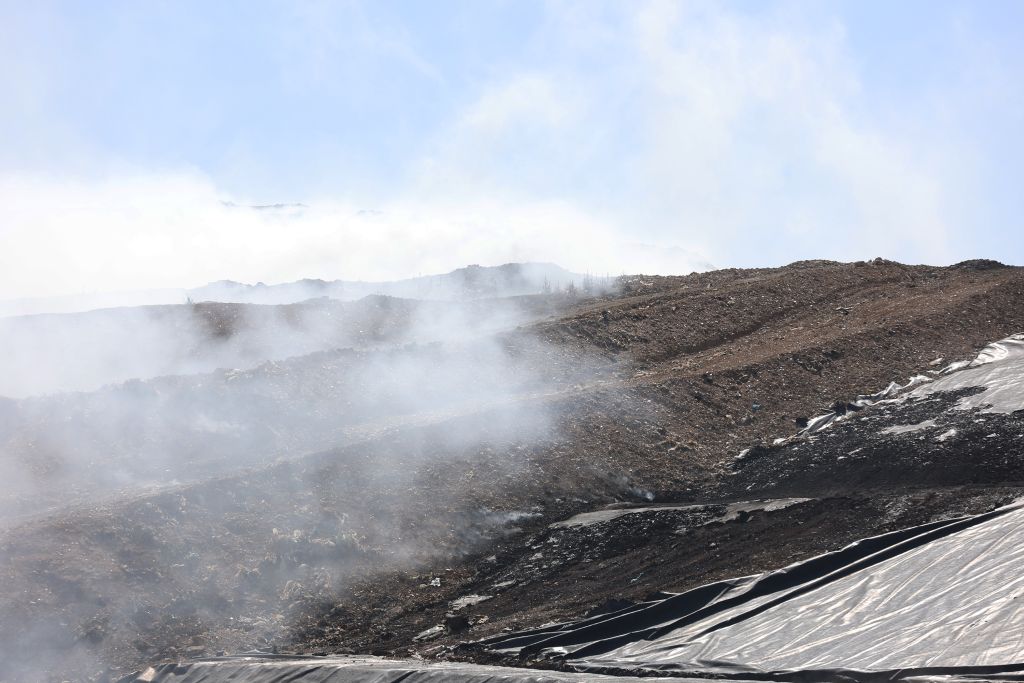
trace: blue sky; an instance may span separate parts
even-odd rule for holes
[[[385,278],[519,259],[554,260],[579,270],[684,272],[696,267],[778,265],[802,258],[861,259],[879,255],[911,262],[947,263],[980,256],[1024,264],[1020,177],[1024,4],[1017,2],[527,2],[22,2],[0,3],[0,199],[0,298],[199,284],[216,278],[279,281],[302,277]],[[300,201],[307,206],[256,212],[245,205]]]

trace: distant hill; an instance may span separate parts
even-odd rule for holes
[[[216,281],[194,289],[168,289],[85,294],[58,297],[30,298],[0,301],[0,317],[46,313],[72,313],[106,308],[208,301],[239,303],[288,304],[323,297],[350,302],[374,294],[422,300],[453,301],[514,296],[542,293],[547,289],[557,291],[572,286],[581,289],[606,290],[612,282],[608,277],[577,274],[551,263],[509,263],[495,267],[472,265],[443,274],[423,276],[401,280],[376,282],[309,279],[274,285],[241,283],[229,280]]]
[[[308,279],[276,285],[255,284],[249,285],[228,280],[216,282],[188,291],[187,295],[194,301],[214,301],[244,303],[285,304],[321,297],[343,300],[356,300],[369,295],[384,295],[403,298],[446,301],[517,296],[542,293],[547,290],[555,291],[569,287],[606,287],[609,278],[600,278],[574,273],[552,263],[509,263],[492,267],[472,265],[439,275],[422,276],[403,280],[378,282]]]

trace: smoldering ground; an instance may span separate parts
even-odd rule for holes
[[[316,316],[291,327],[262,312],[231,321],[242,334],[212,335],[208,320],[178,328],[177,347],[199,345],[192,358],[219,363],[217,352],[203,356],[203,343],[234,359],[246,348],[284,356],[249,367],[127,381],[90,392],[56,394],[6,401],[1,409],[4,532],[0,555],[5,582],[0,629],[0,680],[40,680],[51,676],[99,678],[147,661],[283,643],[294,618],[307,603],[328,601],[370,572],[415,566],[471,551],[513,524],[501,507],[499,492],[524,476],[526,455],[558,436],[544,398],[614,370],[608,359],[554,347],[532,332],[506,328],[544,311],[493,302],[482,308],[423,306],[391,300],[380,327],[341,328],[359,342],[353,347],[302,353],[340,338]],[[158,330],[137,330],[141,338],[159,338],[167,320],[159,318]],[[144,356],[166,362],[162,346],[144,349]],[[268,339],[277,346],[245,345],[246,340]],[[152,318],[136,316],[137,326]]]
[[[109,384],[168,375],[191,375],[220,369],[247,369],[269,360],[279,360],[323,350],[372,347],[459,338],[506,329],[530,319],[533,312],[509,300],[451,302],[421,301],[374,295],[350,302],[321,297],[293,304],[273,305],[207,301],[187,304],[105,309],[73,314],[51,315],[46,314],[0,318],[0,346],[6,351],[0,358],[0,396],[13,398],[79,391],[92,391]]]

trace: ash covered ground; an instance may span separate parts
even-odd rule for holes
[[[331,300],[306,303],[287,330],[311,346],[275,346],[278,313],[234,303],[160,311],[161,319],[201,321],[161,327],[164,345],[138,366],[154,374],[88,391],[24,396],[0,402],[0,515],[0,680],[112,680],[153,663],[250,650],[379,654],[492,662],[498,657],[473,642],[505,632],[612,610],[657,594],[783,566],[875,534],[992,508],[1024,495],[1024,413],[961,406],[977,389],[943,391],[850,412],[853,399],[975,355],[987,343],[1024,330],[1024,270],[981,261],[941,268],[877,261],[860,263],[802,262],[778,269],[726,270],[680,277],[622,277],[611,288],[440,304],[377,297],[341,312]],[[834,409],[852,414],[823,431],[791,437],[816,415]],[[246,360],[245,367],[212,369],[225,358]]]

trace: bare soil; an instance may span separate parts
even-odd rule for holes
[[[499,338],[522,368],[562,366],[553,382],[524,385],[501,404],[462,409],[422,422],[403,418],[315,453],[293,452],[274,464],[209,475],[154,491],[124,492],[102,503],[86,501],[12,524],[0,538],[0,680],[104,680],[154,662],[258,648],[300,652],[347,652],[488,659],[471,641],[501,632],[570,618],[705,582],[782,566],[871,535],[950,515],[986,511],[1023,493],[1019,415],[1000,417],[999,439],[973,439],[924,455],[891,439],[863,444],[864,436],[837,424],[833,458],[768,445],[832,405],[936,367],[936,360],[970,358],[987,342],[1024,330],[1024,270],[981,261],[942,268],[877,261],[859,263],[803,262],[777,269],[729,270],[679,277],[626,277],[620,293],[540,308],[535,320]],[[553,523],[611,506],[652,508],[590,525],[551,527]],[[728,503],[782,497],[808,498],[776,510],[756,509],[725,519]],[[835,466],[840,447],[869,453]],[[521,421],[540,426],[527,437],[516,428]],[[452,602],[468,595],[482,598],[462,607]],[[739,451],[750,448],[755,456],[736,461]]]

